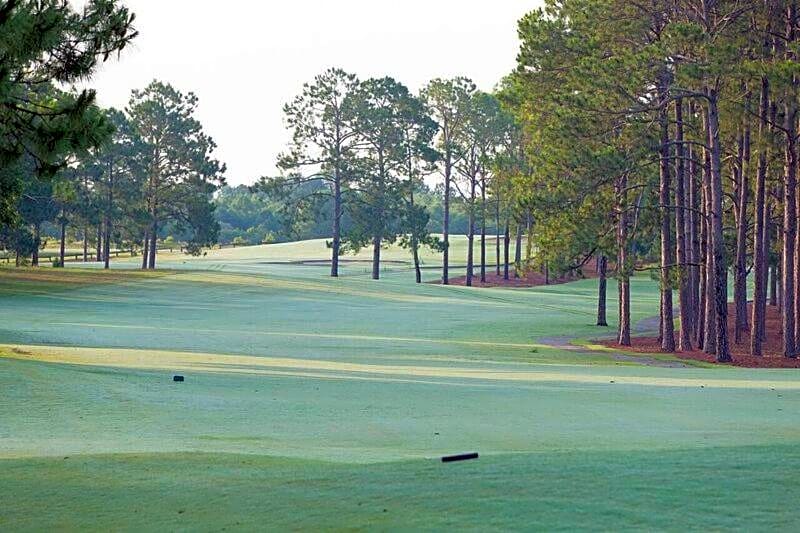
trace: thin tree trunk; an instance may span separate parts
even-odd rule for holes
[[[485,178],[482,174],[481,181],[481,224],[480,247],[481,245],[480,254],[480,277],[481,283],[486,283],[486,220],[487,216],[486,209],[486,185]]]
[[[102,259],[102,244],[103,236],[102,227],[102,223],[98,222],[97,228],[96,241],[96,261],[101,263]]]
[[[675,103],[676,119],[676,253],[676,259],[679,266],[679,294],[680,326],[678,340],[678,349],[682,351],[690,351],[692,347],[691,337],[694,320],[692,315],[690,278],[687,268],[687,257],[688,253],[686,229],[686,208],[687,204],[686,191],[686,173],[684,141],[683,104],[681,99],[677,99]]]
[[[779,316],[783,314],[784,294],[782,285],[783,283],[783,276],[782,259],[779,259],[779,262],[777,266],[776,284],[777,288],[777,311]],[[780,329],[781,335],[783,330],[783,325],[781,321]]]
[[[756,177],[756,193],[754,209],[755,218],[754,229],[754,283],[751,328],[751,340],[750,353],[754,356],[762,356],[766,317],[766,279],[768,272],[768,248],[769,238],[766,196],[766,179],[768,155],[766,139],[767,125],[767,115],[769,107],[769,83],[767,77],[762,77],[762,81],[759,111],[760,118],[758,131],[759,145],[758,165]]]
[[[109,163],[109,176],[107,196],[107,202],[104,219],[105,236],[104,241],[104,269],[110,269],[110,246],[112,235],[112,226],[111,215],[113,207],[114,197],[113,193],[114,189],[114,183],[113,164]]]
[[[745,117],[746,122],[741,139],[739,179],[739,187],[736,250],[734,290],[734,304],[736,312],[734,337],[737,344],[742,342],[743,335],[749,328],[747,313],[747,245],[748,213],[747,208],[749,201],[749,171],[750,149],[750,138],[749,117]]]
[[[668,118],[666,105],[668,85],[665,72],[659,90],[659,96],[663,103],[659,112],[660,132],[660,172],[659,199],[661,206],[661,318],[661,349],[665,352],[674,352],[676,347],[674,333],[672,294],[672,283],[673,245],[672,241],[670,208],[671,188],[670,158]]]
[[[83,227],[83,261],[84,263],[88,262],[88,228],[85,224]]]
[[[718,110],[716,89],[710,88],[707,92],[711,166],[711,197],[712,205],[711,214],[712,228],[711,235],[714,264],[714,299],[716,338],[716,358],[718,362],[731,362],[731,357],[728,343],[727,328],[727,272],[725,256],[725,247],[723,239],[723,194],[721,174],[721,153]]]
[[[104,269],[110,269],[110,245],[112,232],[111,221],[107,215],[105,222],[104,255]]]
[[[474,177],[471,181],[471,189],[468,222],[469,225],[468,230],[467,265],[466,272],[466,286],[472,286],[474,271],[474,252],[473,247],[474,243],[475,213],[475,200],[476,196],[475,191],[475,180]]]
[[[700,267],[698,266],[700,259],[699,211],[700,207],[699,196],[697,188],[697,168],[694,158],[695,154],[691,144],[687,151],[689,161],[687,177],[687,185],[688,203],[691,208],[687,214],[687,241],[688,259],[690,264],[688,268],[692,323],[692,330],[693,338],[696,338],[699,327],[700,312],[699,311]]]
[[[707,220],[707,214],[705,196],[705,187],[703,187],[703,191],[700,195],[701,209],[702,216],[698,217],[699,221],[699,238],[700,246],[697,257],[698,263],[698,289],[697,312],[696,344],[698,348],[704,350],[706,346],[705,341],[707,337],[707,322],[706,303],[708,299],[708,265]]]
[[[419,258],[419,247],[415,237],[412,237],[412,254],[414,266],[415,274],[415,282],[420,284],[422,280],[420,263]]]
[[[598,259],[598,299],[597,322],[597,326],[608,326],[606,314],[607,274],[607,258],[605,255],[601,255]]]
[[[523,226],[521,221],[517,221],[517,227],[515,249],[515,278],[519,278],[521,276],[522,260],[522,244]]]
[[[452,167],[452,156],[449,147],[446,151],[444,164],[445,164],[443,212],[443,256],[442,285],[449,285],[449,236],[450,214],[451,179]]]
[[[39,248],[41,239],[40,236],[40,224],[36,223],[34,226],[34,246],[32,254],[31,262],[32,266],[39,266]]]
[[[790,84],[786,92],[784,105],[785,159],[784,198],[784,216],[782,262],[783,280],[782,284],[783,334],[783,355],[788,358],[794,358],[798,355],[795,341],[797,313],[795,288],[797,276],[795,250],[797,243],[797,180],[798,158],[797,136],[798,92],[798,78],[792,74]],[[793,46],[796,37],[797,11],[796,2],[788,3],[786,18],[786,60],[795,61]]]
[[[419,240],[417,236],[416,220],[411,228],[411,256],[414,261],[414,278],[417,283],[422,283],[422,271],[419,265]],[[412,173],[411,168],[411,163],[409,163],[408,176],[409,176],[408,181],[409,184],[408,197],[411,208],[412,216],[414,212],[414,181],[411,177]]]
[[[149,235],[146,230],[143,237],[142,252],[142,267],[141,265],[142,270],[147,269],[149,256],[149,241],[150,243]]]
[[[796,105],[787,102],[786,107],[785,175],[784,188],[784,218],[782,260],[782,268],[783,280],[782,285],[783,329],[783,352],[785,357],[792,358],[796,357],[796,348],[794,340],[795,322],[795,253],[797,226],[797,210],[796,199],[797,177],[797,148],[795,118],[796,112]]]
[[[335,168],[334,185],[334,209],[332,225],[331,268],[331,277],[339,277],[339,259],[341,243],[341,232],[342,202],[341,179],[339,168]]]
[[[495,248],[496,256],[496,276],[499,277],[501,273],[501,236],[500,203],[500,197],[498,191],[497,195],[495,207],[495,222],[496,244]]]
[[[770,278],[770,294],[769,305],[773,307],[778,307],[778,293],[777,288],[779,277],[777,265],[771,265],[770,269],[771,273]]]
[[[66,237],[67,219],[62,209],[60,220],[60,237],[59,260],[60,266],[63,267],[65,266],[65,259]]]
[[[504,248],[503,275],[503,279],[507,281],[509,280],[509,271],[510,249],[510,223],[507,218],[505,223],[504,240]]]
[[[381,238],[378,234],[373,237],[373,249],[372,272],[372,279],[377,281],[380,277],[380,268],[381,246]]]
[[[631,346],[630,301],[630,290],[628,270],[628,227],[627,194],[628,181],[626,175],[622,175],[618,180],[617,201],[618,220],[617,235],[617,264],[619,317],[618,336],[618,343],[623,346]]]
[[[150,236],[148,268],[152,270],[156,269],[157,242],[158,226],[157,220],[153,219],[153,220],[149,236]]]
[[[793,297],[795,308],[794,316],[795,320],[794,325],[794,337],[795,355],[800,351],[800,228],[796,228],[795,235],[795,240],[794,251],[795,255],[794,260],[794,297]],[[800,217],[800,195],[795,190],[796,204],[795,213]]]
[[[703,347],[705,353],[716,354],[716,324],[714,308],[716,291],[713,245],[712,215],[713,209],[711,186],[711,157],[709,149],[704,149],[704,194],[705,244],[705,296],[703,304],[704,308],[704,323],[705,329],[703,337],[704,342]],[[704,119],[707,143],[710,147],[710,135],[708,127],[707,111],[704,110]]]

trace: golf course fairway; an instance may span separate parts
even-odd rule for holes
[[[0,530],[178,530],[283,529],[630,530],[793,530],[800,520],[793,496],[800,485],[800,373],[794,370],[736,368],[580,346],[614,334],[617,286],[609,282],[610,329],[594,327],[597,280],[525,289],[478,289],[415,282],[405,250],[386,249],[387,266],[380,281],[372,281],[361,256],[344,258],[340,279],[328,279],[324,241],[306,242],[211,251],[198,259],[170,253],[159,257],[159,272],[135,271],[137,258],[119,260],[110,272],[72,265],[63,270],[0,268]],[[634,324],[658,313],[658,285],[643,275],[632,280]],[[442,464],[441,456],[478,451],[478,460]],[[426,281],[436,280],[438,257],[424,256]],[[455,239],[453,257],[462,257],[466,243]]]

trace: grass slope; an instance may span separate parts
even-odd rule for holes
[[[280,529],[359,528],[458,529],[787,529],[800,519],[800,512],[782,502],[799,485],[793,474],[800,464],[800,376],[795,371],[651,366],[652,359],[622,358],[612,351],[592,353],[550,347],[553,338],[593,338],[606,331],[592,325],[596,282],[516,290],[414,285],[407,269],[392,270],[377,284],[350,264],[348,275],[335,281],[324,276],[325,267],[290,264],[319,246],[317,242],[250,249],[222,250],[203,258],[174,260],[171,270],[155,273],[82,270],[0,270],[0,512],[0,529]],[[658,293],[653,281],[634,279],[634,321],[657,313]],[[442,465],[438,456],[467,451],[481,452],[478,462]],[[176,371],[188,377],[182,385],[170,381]],[[609,288],[612,321],[616,290]]]
[[[49,529],[178,530],[191,529],[214,530],[424,529],[493,530],[605,530],[614,529],[659,530],[725,530],[757,525],[757,529],[792,530],[797,524],[797,510],[777,495],[792,493],[798,485],[794,474],[800,467],[800,451],[795,447],[766,446],[746,448],[738,447],[629,453],[609,452],[499,455],[445,467],[434,461],[408,461],[357,466],[246,455],[194,453],[116,456],[96,456],[4,461],[0,481],[17,502],[0,515],[0,527],[10,530]]]

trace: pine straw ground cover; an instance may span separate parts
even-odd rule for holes
[[[800,358],[789,359],[783,356],[782,348],[781,315],[777,307],[767,306],[766,328],[767,338],[762,346],[763,355],[759,357],[750,356],[750,331],[743,332],[741,342],[736,343],[734,339],[735,311],[733,304],[729,304],[728,315],[728,329],[731,353],[733,362],[723,364],[751,368],[800,368]],[[637,336],[632,338],[632,346],[623,348],[623,351],[647,354],[659,353],[661,345],[657,337],[647,336]],[[714,355],[708,354],[694,347],[691,351],[678,352],[674,355],[680,359],[700,361],[712,364],[718,364]],[[600,342],[609,348],[620,349],[614,341],[605,340]],[[748,315],[751,311],[752,304],[748,304]]]

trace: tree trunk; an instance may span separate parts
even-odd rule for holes
[[[377,281],[380,277],[380,268],[381,246],[381,238],[378,234],[373,237],[373,249],[372,272],[372,279]]]
[[[499,277],[501,273],[501,235],[500,204],[500,200],[499,193],[497,193],[496,203],[495,208],[495,222],[496,244],[495,248],[496,256],[496,276]]]
[[[67,220],[63,210],[60,219],[60,237],[59,258],[60,266],[65,267],[65,259],[66,237]]]
[[[756,177],[756,195],[754,209],[755,218],[754,233],[754,257],[753,261],[754,275],[754,283],[751,328],[751,340],[750,353],[754,356],[761,356],[766,326],[766,281],[768,265],[769,237],[766,198],[766,180],[768,156],[766,139],[767,127],[767,115],[769,107],[769,83],[767,77],[762,77],[762,83],[759,110],[760,119],[758,132],[759,144],[758,166]]]
[[[706,346],[707,322],[706,304],[708,297],[707,283],[708,277],[708,255],[706,210],[705,193],[701,194],[702,210],[702,215],[699,219],[699,238],[701,245],[697,258],[698,262],[698,290],[697,313],[696,336],[696,344],[699,349],[704,350]]]
[[[104,250],[104,269],[110,269],[110,245],[112,233],[112,230],[110,217],[106,216],[105,225]]]
[[[773,307],[777,307],[778,305],[777,288],[779,276],[777,265],[771,265],[770,270],[771,270],[770,281],[770,294],[769,305]]]
[[[659,196],[661,219],[661,315],[661,349],[665,352],[674,352],[676,347],[674,333],[672,294],[672,278],[673,248],[671,229],[671,216],[670,212],[671,186],[669,137],[668,118],[666,105],[668,88],[665,74],[664,73],[659,90],[659,97],[663,101],[659,112],[660,134]]]
[[[723,236],[723,192],[721,174],[721,151],[719,125],[718,102],[716,89],[709,88],[707,92],[711,169],[711,197],[712,205],[711,214],[712,228],[711,235],[714,269],[714,299],[716,338],[716,358],[718,362],[731,362],[731,356],[729,350],[727,331],[727,274]]]
[[[475,191],[475,179],[471,178],[471,189],[468,222],[469,226],[468,231],[467,268],[466,269],[466,286],[472,286],[474,263],[474,252],[473,247],[474,243],[475,211],[475,200],[476,196]]]
[[[782,285],[783,305],[783,352],[785,357],[792,358],[797,356],[794,336],[795,328],[795,253],[797,226],[797,212],[796,197],[798,156],[796,134],[796,104],[791,101],[785,105],[786,123],[784,195],[784,218],[782,260],[782,268],[783,280]]]
[[[412,237],[412,254],[414,266],[415,274],[415,279],[416,283],[420,284],[422,280],[420,263],[419,258],[419,247],[417,242],[416,237]]]
[[[782,288],[783,328],[783,352],[785,357],[794,359],[797,355],[796,334],[795,330],[797,315],[796,300],[797,296],[795,291],[798,274],[796,270],[797,222],[798,209],[797,202],[797,180],[798,158],[797,136],[798,92],[798,79],[793,73],[784,98],[785,167],[784,188],[784,213],[782,259],[782,269],[783,277]],[[787,3],[786,21],[786,40],[785,59],[790,62],[796,60],[793,48],[796,39],[797,9],[796,2]]]
[[[778,316],[782,316],[783,310],[784,295],[782,286],[783,282],[783,275],[782,258],[782,254],[778,259],[776,279],[777,305]],[[782,335],[783,323],[781,322],[780,329]]]
[[[704,151],[704,181],[703,188],[705,231],[705,276],[704,321],[703,348],[704,352],[712,355],[716,354],[715,292],[716,288],[715,278],[716,272],[714,266],[712,217],[713,210],[712,193],[711,151],[707,147]],[[703,116],[706,138],[706,145],[710,147],[710,132],[708,124],[708,112],[704,109]]]
[[[448,148],[445,155],[444,197],[443,202],[443,251],[442,284],[449,285],[449,239],[450,207],[451,183],[452,164],[450,149]]]
[[[88,262],[88,227],[84,224],[83,231],[83,261],[84,263]]]
[[[486,214],[486,187],[485,178],[482,174],[481,181],[481,228],[480,243],[481,247],[480,254],[480,277],[481,283],[486,283]]]
[[[342,197],[340,173],[338,167],[335,171],[334,184],[334,193],[333,197],[334,203],[334,209],[332,225],[332,233],[331,266],[331,277],[339,277],[339,259],[341,243],[341,228],[342,206]]]
[[[618,216],[617,239],[617,263],[619,320],[618,333],[618,343],[623,346],[631,346],[630,329],[630,290],[628,270],[628,257],[627,253],[628,243],[627,189],[628,185],[627,176],[623,175],[618,179],[617,192],[617,206]]]
[[[690,145],[687,151],[689,161],[687,179],[687,185],[688,203],[691,209],[687,212],[687,245],[689,265],[688,269],[693,338],[697,339],[700,315],[699,307],[700,297],[700,234],[699,228],[700,218],[699,214],[700,204],[697,183],[697,166],[694,160],[695,152]]]
[[[686,218],[687,199],[686,194],[686,173],[684,141],[683,104],[681,99],[677,99],[675,103],[676,121],[676,247],[676,259],[679,266],[679,295],[680,325],[678,341],[678,349],[682,351],[690,351],[692,347],[691,337],[694,320],[692,313],[690,278],[687,268],[687,259],[688,253],[686,229],[687,225]]]
[[[750,138],[749,117],[745,117],[745,126],[743,130],[738,158],[740,162],[738,190],[739,194],[737,211],[738,215],[736,222],[737,226],[734,290],[734,304],[736,312],[734,337],[737,344],[742,342],[742,337],[749,327],[747,313],[747,231],[749,226],[748,221],[747,208],[749,200],[749,171],[750,149]]]
[[[795,240],[794,251],[795,255],[794,262],[794,299],[795,310],[794,314],[795,322],[794,337],[795,355],[800,351],[800,228],[796,228],[795,235]],[[800,195],[795,190],[796,206],[795,213],[800,217]]]
[[[598,286],[598,298],[597,321],[597,326],[608,326],[606,314],[607,277],[607,258],[605,255],[601,255],[598,259],[598,277],[599,281]]]
[[[142,267],[141,265],[142,270],[147,269],[149,256],[149,235],[146,230],[143,237],[142,252]]]
[[[510,224],[507,218],[505,223],[504,240],[504,248],[503,255],[504,253],[503,270],[503,279],[507,281],[509,280],[509,270],[510,248]]]
[[[96,261],[101,263],[102,259],[102,241],[103,239],[102,224],[98,223],[97,227],[96,242]]]
[[[36,223],[34,226],[34,246],[32,254],[31,262],[32,266],[39,266],[39,248],[41,243],[40,232],[40,224]]]
[[[156,269],[157,242],[158,223],[154,218],[149,235],[150,239],[149,247],[149,251],[148,268],[152,270]]]
[[[522,260],[522,243],[523,227],[521,221],[517,221],[517,227],[515,249],[515,278],[519,278],[521,276]]]
[[[109,175],[107,195],[107,202],[104,219],[105,238],[104,239],[104,269],[110,269],[110,245],[112,237],[112,226],[111,215],[113,208],[114,197],[113,193],[114,189],[114,182],[113,165],[109,163]]]

